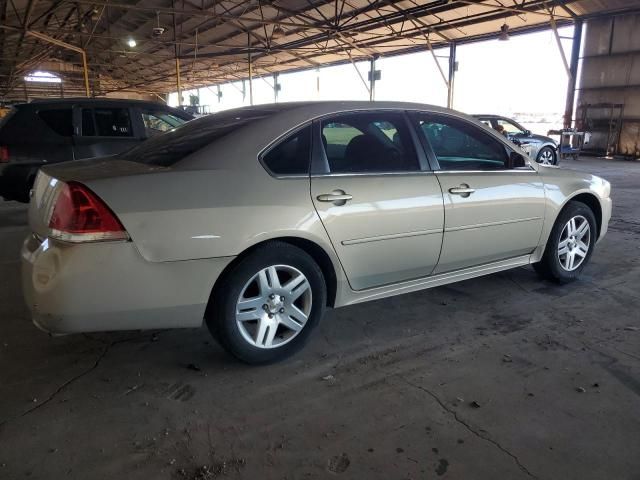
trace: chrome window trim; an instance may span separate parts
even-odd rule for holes
[[[271,177],[278,180],[302,179],[308,180],[310,178],[309,174],[300,174],[280,175],[276,175],[272,174],[265,166],[265,170],[267,170]]]
[[[507,173],[539,173],[532,167],[530,166],[526,169],[521,169],[523,170],[515,169],[489,170],[437,170],[433,173],[440,174],[448,174],[463,173],[484,174]]]
[[[431,171],[405,171],[397,172],[360,172],[338,173],[311,174],[311,178],[336,177],[357,177],[368,176],[372,177],[381,176],[412,176],[433,175],[437,172]]]

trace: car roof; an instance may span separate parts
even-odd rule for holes
[[[191,128],[203,127],[221,120],[227,121],[232,118],[237,116],[236,120],[243,118],[260,117],[259,121],[251,122],[240,128],[257,143],[267,139],[273,140],[282,134],[308,122],[326,116],[361,111],[392,110],[420,111],[446,114],[468,119],[475,123],[480,123],[478,120],[463,113],[437,106],[410,102],[382,101],[306,101],[302,102],[290,102],[249,106],[225,110],[193,120]]]
[[[28,106],[70,105],[104,104],[108,103],[112,104],[135,105],[151,107],[182,111],[182,110],[171,107],[159,101],[139,100],[115,98],[106,98],[69,97],[65,98],[52,98],[34,99],[28,102],[15,104],[14,106],[20,108],[24,108]]]
[[[165,105],[164,103],[156,101],[132,99],[101,97],[65,97],[63,98],[39,98],[33,99],[28,102],[30,104],[46,104],[53,103],[51,104],[66,103],[90,103],[103,102],[126,103],[133,103],[152,104]]]
[[[246,107],[241,107],[237,110],[266,108],[274,110],[311,109],[309,110],[320,111],[324,110],[329,112],[351,109],[357,110],[362,109],[397,109],[420,110],[438,111],[447,112],[452,110],[432,105],[414,102],[394,101],[370,101],[348,100],[336,101],[338,100],[331,100],[329,101],[308,101],[288,102],[272,104],[268,104]]]
[[[47,107],[63,107],[101,105],[99,106],[116,105],[120,105],[130,107],[136,106],[163,110],[171,113],[185,120],[189,120],[193,119],[193,115],[183,109],[175,108],[160,102],[141,100],[118,99],[106,98],[69,97],[67,98],[35,99],[25,103],[14,104],[13,107],[21,111],[26,112],[33,111],[38,108]]]
[[[410,102],[387,101],[302,101],[300,102],[289,102],[241,107],[212,114],[208,117],[214,117],[219,114],[229,115],[236,111],[239,115],[248,115],[254,113],[275,118],[282,116],[284,118],[294,114],[301,117],[315,118],[330,114],[362,110],[413,110],[449,114],[454,114],[470,118],[466,114],[449,109],[433,105]]]

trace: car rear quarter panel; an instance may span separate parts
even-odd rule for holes
[[[177,171],[147,175],[125,177],[112,181],[107,179],[98,181],[89,185],[115,212],[144,258],[152,262],[180,261],[207,258],[235,256],[253,245],[273,238],[295,236],[318,242],[326,242],[326,234],[309,198],[309,179],[303,178],[277,180],[265,173],[259,182],[250,174],[236,170],[206,170],[202,171]]]
[[[144,174],[91,180],[87,183],[116,213],[142,256],[149,262],[166,262],[221,257],[233,257],[262,242],[287,237],[301,238],[313,242],[324,250],[331,260],[339,282],[342,277],[342,269],[310,197],[310,181],[308,176],[275,178],[266,171],[257,158],[259,152],[278,135],[262,130],[261,140],[248,142],[242,135],[231,135],[191,156],[185,164]]]

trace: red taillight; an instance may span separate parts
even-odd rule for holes
[[[61,185],[49,223],[52,237],[73,242],[128,239],[127,233],[113,212],[106,206],[102,200],[84,185],[74,182]]]
[[[9,162],[9,151],[7,146],[0,146],[0,163],[5,163]]]

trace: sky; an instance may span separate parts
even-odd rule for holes
[[[510,116],[523,113],[539,116],[562,115],[566,95],[567,75],[552,30],[530,34],[513,36],[507,41],[492,40],[457,46],[458,69],[455,80],[454,108],[467,113],[492,113]],[[446,106],[447,88],[431,54],[426,48],[424,52],[378,59],[375,68],[381,70],[381,80],[376,82],[375,100],[411,101]],[[279,75],[280,89],[277,101],[320,100],[369,100],[369,93],[352,64],[348,64]],[[248,92],[243,102],[241,82],[221,85],[222,97],[218,102],[216,87],[200,89],[200,104],[209,106],[211,112],[248,105]],[[253,79],[254,104],[274,102],[273,77]],[[445,76],[448,69],[448,48],[435,51]],[[370,62],[356,62],[362,77],[366,80]],[[573,27],[558,29],[561,37],[571,37]],[[562,40],[566,56],[570,57],[571,39]],[[187,104],[194,91],[184,91],[183,96]],[[177,106],[177,94],[170,95],[169,104]]]

